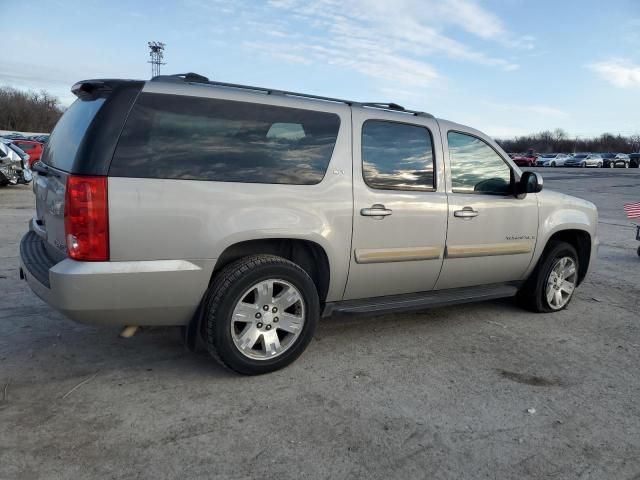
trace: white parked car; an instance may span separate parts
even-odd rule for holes
[[[543,154],[539,156],[536,162],[536,166],[549,167],[557,167],[564,166],[565,162],[570,156],[566,154],[559,154],[552,153],[548,154]]]

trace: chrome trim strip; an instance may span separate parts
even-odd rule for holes
[[[523,254],[530,253],[533,249],[533,244],[522,242],[517,243],[483,244],[479,245],[447,246],[446,249],[445,258],[466,258],[492,256]]]
[[[410,261],[431,260],[439,259],[441,257],[442,247],[412,247],[408,248],[367,249],[355,249],[355,261],[359,264],[375,263],[398,262]]]

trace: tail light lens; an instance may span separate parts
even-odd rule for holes
[[[108,205],[107,186],[107,177],[87,176],[72,176],[67,177],[65,197],[64,219],[66,244],[69,257],[75,260],[86,261],[109,261]]]

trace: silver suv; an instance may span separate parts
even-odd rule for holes
[[[37,295],[72,319],[88,323],[125,326],[183,325],[185,341],[192,349],[201,338],[213,356],[232,369],[245,374],[265,373],[288,365],[304,351],[321,316],[398,311],[513,296],[523,305],[540,313],[564,309],[584,277],[597,247],[597,210],[590,202],[542,189],[542,178],[534,172],[522,172],[493,140],[477,130],[392,104],[370,104],[210,81],[196,74],[157,77],[150,81],[94,80],[77,83],[72,90],[78,98],[62,117],[35,167],[36,212],[21,243],[21,273]]]

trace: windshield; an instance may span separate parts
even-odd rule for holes
[[[89,126],[105,100],[104,98],[99,98],[94,100],[76,100],[64,114],[58,122],[48,141],[42,157],[42,161],[51,166],[64,171],[70,171],[74,162],[77,151]]]

